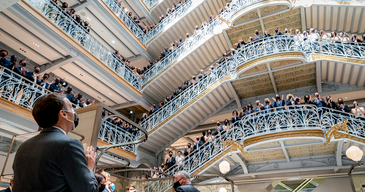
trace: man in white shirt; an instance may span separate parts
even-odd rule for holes
[[[177,165],[179,166],[183,166],[184,156],[183,156],[181,151],[178,151],[177,154],[177,156],[175,157]]]
[[[317,41],[319,38],[319,36],[317,32],[316,34],[314,28],[312,28],[310,29],[310,33],[309,37],[310,41]]]

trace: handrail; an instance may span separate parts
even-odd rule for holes
[[[150,9],[154,6],[160,1],[158,0],[142,0],[147,7],[149,9]]]
[[[266,56],[278,53],[289,52],[302,52],[307,59],[313,53],[318,54],[331,55],[349,58],[353,58],[365,60],[365,44],[333,42],[325,40],[304,40],[296,36],[284,35],[285,36],[280,36],[265,38],[262,40],[249,43],[237,50],[235,55],[229,59],[229,63],[227,60],[198,82],[186,89],[175,98],[152,114],[145,120],[141,124],[146,130],[150,131],[176,112],[183,107],[184,107],[196,97],[205,91],[223,78],[230,74],[235,74],[238,68],[248,62],[264,56]]]
[[[148,70],[144,74],[142,78],[142,84],[145,85],[153,78],[176,61],[181,55],[186,54],[190,51],[201,45],[205,41],[211,37],[215,33],[215,29],[224,28],[225,24],[221,17],[226,19],[230,16],[234,14],[233,10],[237,11],[237,9],[240,10],[245,7],[253,4],[259,2],[266,0],[238,0],[232,2],[230,7],[215,18],[206,26],[205,26],[192,36],[186,39],[183,45],[178,48],[170,53],[157,63],[156,63]]]
[[[88,51],[106,65],[134,87],[138,90],[141,90],[142,86],[141,83],[141,79],[138,75],[131,71],[129,67],[118,59],[114,57],[112,53],[102,46],[102,44],[92,37],[89,33],[64,11],[60,7],[49,0],[22,0],[27,4],[35,9],[41,14],[46,17],[49,21],[53,23],[66,33],[81,45]]]
[[[0,66],[0,96],[5,99],[17,104],[28,109],[32,110],[34,105],[38,98],[44,95],[48,94],[52,92],[25,78],[21,75],[14,72],[6,68]],[[74,110],[80,107],[76,105],[71,103]]]
[[[349,120],[347,125],[351,135],[359,137],[365,137],[365,118],[348,113],[324,107],[317,107],[314,105],[290,105],[263,110],[250,114],[237,121],[227,129],[216,136],[214,141],[208,142],[198,148],[185,157],[183,166],[174,166],[166,171],[169,175],[174,175],[179,171],[185,170],[192,174],[195,171],[207,162],[223,152],[223,145],[222,140],[232,140],[242,142],[247,138],[263,134],[268,134],[286,130],[316,128],[322,129],[325,132],[338,123],[342,123],[346,120]]]

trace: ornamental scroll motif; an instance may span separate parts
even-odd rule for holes
[[[223,139],[220,139],[222,143],[223,147],[222,146],[223,150],[224,150],[230,146],[236,146],[241,152],[242,153],[246,154],[248,153],[244,152],[243,147],[243,145],[237,141],[231,140],[224,141]]]
[[[336,136],[344,135],[341,133],[339,133],[339,131],[343,131],[347,133],[349,138],[350,136],[351,138],[349,131],[348,126],[347,128],[348,119],[347,119],[343,122],[345,123],[340,122],[336,125],[335,125],[328,130],[326,134],[327,143],[325,143],[326,146],[329,142],[330,144],[331,137],[333,136],[337,137]]]

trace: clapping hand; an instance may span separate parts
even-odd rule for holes
[[[90,147],[87,147],[85,154],[86,155],[87,167],[92,171],[93,171],[95,164],[96,156],[96,152],[94,151],[94,147],[92,146],[88,146]]]

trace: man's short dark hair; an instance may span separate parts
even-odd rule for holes
[[[8,54],[8,50],[4,49],[1,49],[0,52],[4,52],[2,51],[6,52],[7,56]]]
[[[98,182],[99,186],[103,180],[103,179],[107,179],[102,175],[97,173],[95,173],[95,177]]]
[[[34,108],[33,106],[32,114],[35,120],[40,127],[45,128],[50,127],[54,125],[58,122],[58,114],[60,110],[65,109],[66,109],[66,105],[64,100],[65,96],[61,94],[51,93],[53,94],[48,94],[40,97],[36,102]]]

